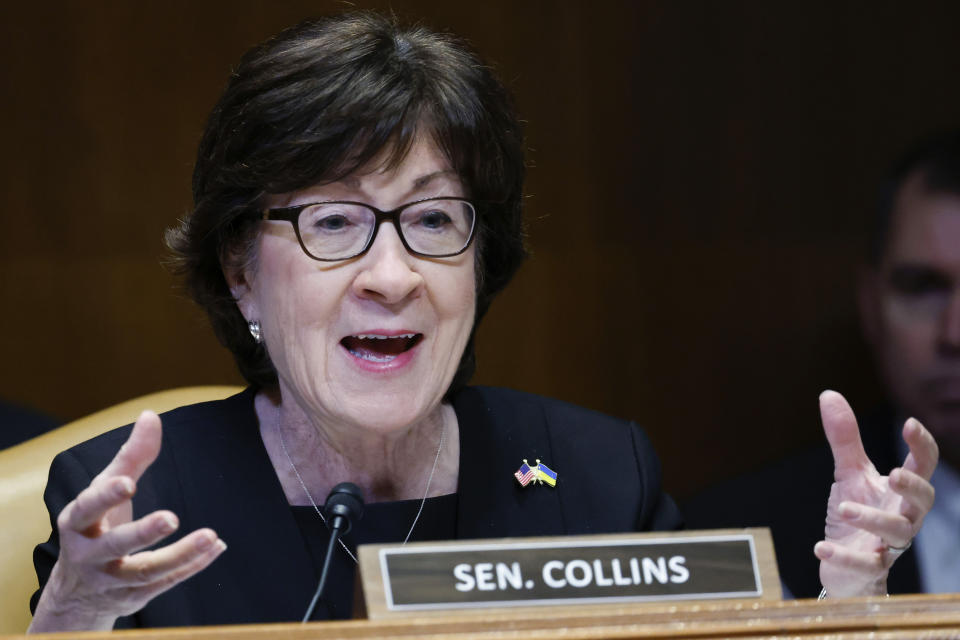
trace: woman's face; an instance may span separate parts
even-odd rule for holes
[[[361,257],[337,262],[319,262],[305,255],[289,221],[263,222],[254,263],[241,274],[227,274],[244,317],[261,323],[265,344],[278,373],[284,401],[291,399],[314,420],[334,428],[365,428],[387,435],[435,412],[454,375],[472,329],[475,307],[474,246],[456,257],[431,259],[416,257],[406,251],[392,223],[382,223],[372,246]],[[468,195],[447,160],[431,141],[421,136],[398,167],[385,169],[377,163],[338,182],[268,197],[266,207],[279,207],[333,200],[359,201],[386,211],[423,198]]]

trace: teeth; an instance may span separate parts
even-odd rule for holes
[[[406,334],[402,334],[394,336],[388,336],[376,334],[361,334],[352,336],[359,339],[372,339],[383,340],[391,338],[399,338],[410,339],[414,338],[416,334],[410,333]]]
[[[350,351],[354,356],[365,360],[379,363],[383,363],[390,362],[397,357],[393,355],[378,355],[367,353],[359,353],[354,351]]]

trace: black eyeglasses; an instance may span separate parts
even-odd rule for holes
[[[465,252],[474,236],[476,216],[475,207],[468,200],[456,197],[439,197],[411,202],[389,211],[383,211],[367,204],[349,201],[335,201],[303,204],[289,207],[264,209],[263,220],[286,220],[292,223],[301,247],[308,256],[319,261],[338,261],[360,256],[372,246],[381,222],[388,220],[392,222],[406,250],[415,256],[432,257],[450,257]]]

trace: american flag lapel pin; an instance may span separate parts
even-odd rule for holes
[[[547,484],[552,487],[556,485],[558,474],[538,459],[537,458],[535,466],[530,466],[527,459],[523,459],[523,463],[520,468],[513,474],[522,487],[526,487],[529,483],[540,484]]]
[[[530,482],[534,480],[536,476],[536,471],[530,467],[526,459],[523,459],[523,462],[519,469],[515,472],[514,476],[520,484],[523,487],[527,486]]]

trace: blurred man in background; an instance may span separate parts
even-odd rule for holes
[[[960,592],[960,130],[929,138],[906,153],[894,167],[881,190],[867,264],[860,278],[858,297],[862,327],[888,395],[888,406],[859,422],[866,451],[882,475],[903,464],[907,451],[900,434],[906,417],[916,417],[932,432],[941,449],[941,462],[931,480],[937,492],[935,504],[916,539],[889,576],[888,587],[891,593],[932,592]],[[780,462],[767,469],[712,488],[685,505],[688,527],[771,526],[776,548],[793,554],[777,556],[783,583],[795,597],[815,597],[820,590],[816,557],[797,553],[797,549],[811,549],[823,536],[823,500],[829,494],[833,465],[827,446]]]

